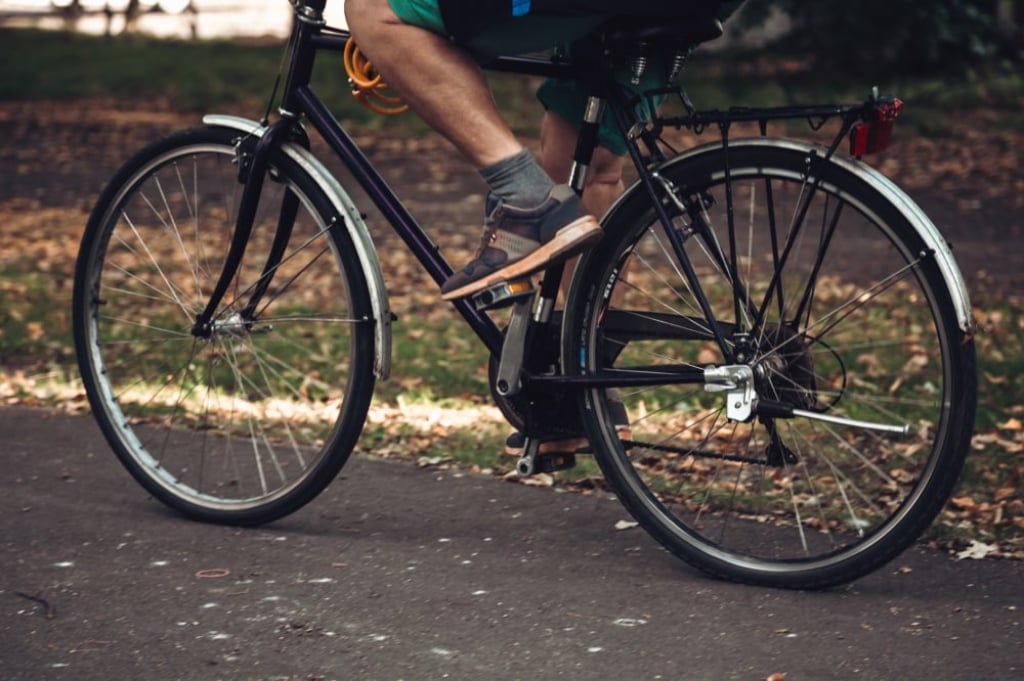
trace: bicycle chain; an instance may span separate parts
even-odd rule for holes
[[[767,458],[756,459],[756,458],[702,451],[691,450],[630,440],[622,440],[623,447],[627,451],[635,447],[659,452],[670,453],[681,455],[690,455],[700,458],[745,463],[765,465],[771,465]]]

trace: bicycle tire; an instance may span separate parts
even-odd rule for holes
[[[107,440],[125,468],[154,497],[192,519],[233,525],[259,525],[290,514],[316,497],[338,474],[360,436],[374,386],[374,334],[367,282],[341,214],[309,174],[280,149],[274,150],[246,254],[205,336],[192,331],[223,268],[242,190],[243,148],[256,140],[226,127],[206,126],[175,133],[141,150],[116,173],[99,198],[84,232],[74,276],[73,327],[78,364],[92,411]],[[297,209],[289,241],[264,293],[256,302],[251,295],[263,275],[284,199]]]
[[[816,416],[854,420],[838,424],[811,418],[766,416],[730,419],[722,393],[708,393],[700,383],[620,387],[617,392],[629,412],[630,434],[621,440],[603,388],[587,388],[581,399],[582,418],[607,481],[638,523],[672,553],[715,577],[758,585],[788,588],[825,588],[858,579],[893,559],[925,531],[949,497],[962,470],[971,435],[977,396],[974,345],[955,311],[954,298],[935,255],[914,226],[911,201],[891,201],[869,172],[823,159],[824,149],[765,138],[729,146],[708,145],[658,170],[677,195],[664,201],[736,363],[751,367],[758,397]],[[568,299],[562,363],[571,374],[589,376],[637,367],[658,374],[680,367],[702,370],[727,363],[725,351],[718,346],[644,187],[636,185],[608,212],[602,243],[582,259]],[[877,425],[909,426],[905,436],[882,432]],[[728,213],[732,210],[734,229],[730,240]]]

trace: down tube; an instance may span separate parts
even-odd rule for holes
[[[439,287],[452,273],[452,268],[441,255],[439,250],[404,206],[394,192],[347,133],[339,126],[333,116],[308,87],[301,87],[296,93],[306,115],[316,129],[342,161],[384,216],[395,232],[406,244]],[[467,299],[454,301],[455,307],[492,354],[500,355],[503,337],[496,325],[482,312],[477,311]]]

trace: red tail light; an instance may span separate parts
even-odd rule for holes
[[[894,121],[902,111],[903,105],[902,101],[896,98],[876,100],[868,110],[864,121],[858,123],[853,126],[850,133],[850,153],[857,158],[868,154],[881,152],[889,146]]]

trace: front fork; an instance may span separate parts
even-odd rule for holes
[[[198,316],[192,330],[194,337],[212,338],[217,326],[217,312],[242,262],[251,236],[265,181],[270,168],[269,158],[272,151],[291,136],[295,127],[293,121],[285,116],[265,129],[254,145],[247,144],[249,138],[242,139],[235,150],[239,181],[244,185],[229,249],[222,270],[205,308]],[[280,208],[275,236],[260,277],[248,293],[249,299],[239,312],[231,317],[246,326],[250,325],[281,261],[291,236],[299,206],[298,196],[286,189]]]

